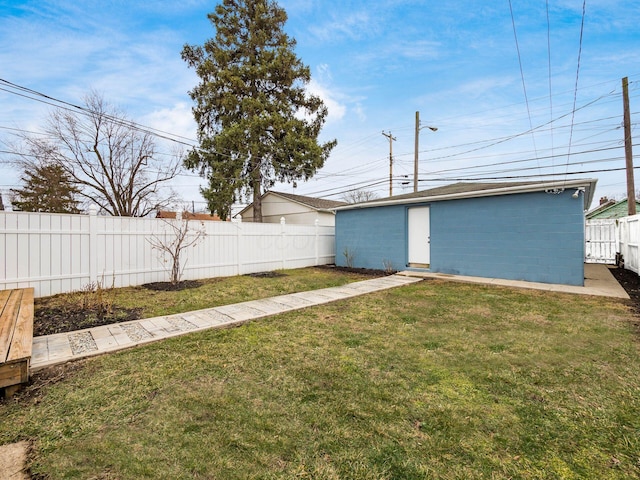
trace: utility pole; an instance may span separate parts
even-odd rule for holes
[[[636,213],[635,193],[633,165],[632,146],[631,127],[629,103],[628,84],[628,77],[623,77],[622,82],[624,120],[625,152],[627,189],[628,211],[628,215],[635,215]]]
[[[419,135],[419,131],[423,128],[427,128],[434,132],[437,131],[437,127],[428,126],[422,127],[420,126],[419,111],[416,111],[415,118],[415,141],[414,164],[414,193],[418,191],[418,165]]]
[[[414,193],[418,191],[418,161],[419,139],[420,122],[419,117],[419,111],[416,111],[415,116],[415,141],[414,164]]]
[[[390,148],[389,161],[390,166],[389,181],[389,196],[391,197],[393,194],[393,189],[392,185],[393,177],[393,165],[392,142],[396,140],[396,138],[392,136],[391,131],[387,135],[383,130],[381,134],[389,139]]]

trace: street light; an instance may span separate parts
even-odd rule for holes
[[[414,167],[414,192],[418,192],[418,160],[419,138],[419,130],[426,128],[434,132],[438,130],[438,127],[428,126],[420,126],[419,111],[416,111],[415,137],[415,144]]]

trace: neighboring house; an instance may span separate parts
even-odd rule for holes
[[[192,220],[215,221],[222,221],[217,215],[212,215],[205,213],[193,213],[186,211],[182,213],[182,219],[187,220]],[[176,219],[176,212],[166,211],[158,211],[156,217],[156,218],[169,219]]]
[[[586,213],[586,220],[607,219],[614,219],[628,216],[628,200],[626,199],[618,202],[612,200],[608,200],[592,210]],[[640,213],[640,202],[636,201],[636,211]]]
[[[556,182],[460,183],[409,194],[344,206],[336,209],[336,265],[376,269],[391,268],[395,270],[413,269],[450,274],[576,285],[584,285],[584,212],[592,201],[596,179]]]
[[[262,195],[262,211],[263,223],[280,223],[282,217],[287,224],[299,224],[314,225],[317,219],[320,226],[334,226],[335,222],[335,213],[333,209],[341,206],[348,205],[346,202],[336,201],[279,192],[269,191]],[[244,222],[253,222],[253,206],[249,205],[242,210],[239,214]]]

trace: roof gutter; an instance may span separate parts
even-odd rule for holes
[[[344,206],[335,208],[336,211],[355,209],[359,209],[404,204],[411,204],[429,202],[483,197],[521,193],[529,193],[543,191],[552,191],[559,190],[584,188],[584,210],[587,210],[592,201],[597,179],[580,179],[578,180],[545,182],[528,185],[524,185],[505,187],[483,190],[479,190],[450,194],[408,198],[388,199]]]

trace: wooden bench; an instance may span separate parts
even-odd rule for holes
[[[22,289],[6,290],[0,291],[0,391],[4,389],[4,395],[9,397],[19,389],[21,384],[28,382],[33,339],[34,300],[34,288],[29,288]]]

